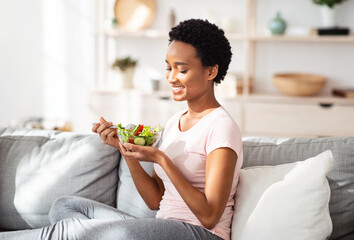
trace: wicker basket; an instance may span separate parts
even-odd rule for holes
[[[309,74],[285,73],[281,74],[274,74],[273,79],[274,84],[278,90],[282,93],[286,95],[297,96],[313,96],[317,94],[321,91],[324,86],[326,82],[326,78],[324,76]]]

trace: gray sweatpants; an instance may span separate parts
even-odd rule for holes
[[[40,239],[77,240],[159,240],[195,240],[199,239],[208,240],[221,240],[221,238],[213,234],[202,227],[175,220],[171,220],[151,218],[135,218],[116,209],[95,201],[79,197],[61,197],[54,202],[49,214],[52,225],[50,226],[37,229],[0,233],[0,240],[36,240]]]

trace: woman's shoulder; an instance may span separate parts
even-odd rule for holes
[[[215,124],[212,125],[218,126],[226,124],[230,125],[234,125],[237,127],[238,127],[237,123],[235,121],[228,112],[223,106],[220,106],[218,109],[214,110],[213,114],[210,116],[209,120],[210,122],[214,122]]]
[[[231,116],[224,107],[221,107],[217,109],[217,110],[209,120],[208,123],[209,132],[214,135],[214,134],[218,135],[219,134],[223,135],[226,134],[226,135],[241,136],[241,132],[238,124],[237,123]]]
[[[242,147],[242,140],[241,133],[240,129],[238,125],[227,111],[222,107],[217,109],[217,111],[212,117],[208,119],[208,127],[209,128],[205,129],[206,135],[206,151],[208,154],[212,151],[218,148],[223,147],[228,147],[232,149],[239,155],[240,155]]]

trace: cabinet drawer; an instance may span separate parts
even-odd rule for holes
[[[244,120],[243,124],[244,128],[244,133],[248,135],[255,134],[285,136],[354,136],[354,106],[322,106],[314,104],[289,104],[267,103],[246,103],[244,110]]]

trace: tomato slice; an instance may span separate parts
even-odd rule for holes
[[[138,129],[135,131],[134,135],[137,136],[141,133],[144,127],[144,125],[140,125]]]
[[[129,143],[134,143],[134,137],[130,137],[129,139]]]

